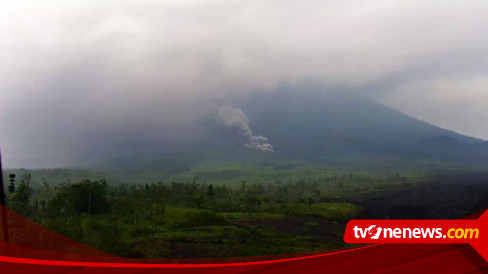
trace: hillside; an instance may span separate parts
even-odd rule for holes
[[[184,132],[185,137],[178,141],[165,142],[164,140],[156,143],[142,145],[155,148],[150,152],[142,153],[135,152],[120,156],[107,155],[106,160],[92,163],[87,167],[127,174],[144,173],[153,177],[192,173],[196,171],[232,170],[230,177],[270,166],[277,169],[285,169],[291,165],[316,164],[332,167],[359,166],[390,168],[481,168],[488,159],[488,146],[486,142],[429,124],[367,99],[362,98],[333,95],[321,92],[299,92],[286,90],[236,99],[226,104],[241,110],[249,119],[249,127],[256,136],[265,136],[274,149],[274,152],[256,150],[248,146],[245,135],[239,130],[219,123],[215,118],[215,113],[210,113],[191,129]]]

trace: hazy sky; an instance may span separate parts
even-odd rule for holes
[[[145,0],[84,0],[28,1],[0,1],[0,134],[5,165],[32,165],[41,154],[47,166],[74,161],[70,149],[79,152],[87,146],[104,145],[96,142],[103,136],[113,136],[111,142],[117,144],[117,136],[124,136],[125,140],[141,140],[140,131],[147,131],[148,124],[152,130],[145,138],[175,129],[201,115],[211,102],[223,100],[230,95],[269,91],[280,86],[312,81],[330,89],[346,90],[363,94],[418,118],[440,126],[483,139],[488,139],[488,1],[484,0],[393,0],[330,0],[284,0],[280,1],[260,0],[153,1]]]

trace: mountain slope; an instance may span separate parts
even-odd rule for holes
[[[304,94],[284,91],[279,94],[269,94],[256,100],[251,99],[246,102],[242,102],[244,110],[250,118],[252,127],[258,133],[268,137],[275,148],[276,152],[295,157],[311,159],[328,159],[339,158],[347,160],[362,159],[369,159],[373,156],[384,156],[400,158],[407,160],[424,156],[422,150],[427,147],[433,148],[439,152],[445,150],[447,146],[457,147],[458,145],[470,147],[483,141],[440,128],[414,118],[382,105],[365,99],[343,97],[312,92]],[[436,149],[434,143],[443,144],[443,148]],[[445,144],[445,137],[453,142]],[[432,143],[426,145],[425,141],[430,139]],[[435,150],[432,156],[436,157]]]
[[[352,164],[362,164],[387,166],[428,165],[432,164],[456,166],[482,166],[488,159],[487,145],[481,140],[438,127],[411,117],[393,109],[363,98],[343,96],[327,93],[310,91],[302,93],[288,90],[279,91],[236,99],[228,104],[241,109],[249,120],[249,125],[254,134],[267,137],[275,152],[264,152],[247,148],[241,132],[234,130],[214,119],[216,113],[211,113],[186,133],[184,140],[162,144],[153,144],[154,149],[152,153],[140,154],[115,158],[95,165],[103,169],[131,171],[135,172],[143,170],[159,171],[164,170],[169,174],[192,170],[196,166],[201,165],[202,161],[245,162],[254,164],[293,161],[301,161],[335,165]]]

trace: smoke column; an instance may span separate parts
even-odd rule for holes
[[[226,127],[236,129],[240,134],[246,138],[246,147],[262,151],[270,152],[274,152],[273,146],[269,142],[267,137],[262,136],[254,134],[249,125],[249,119],[246,115],[241,108],[235,108],[228,106],[219,106],[217,113],[216,120],[226,126]]]

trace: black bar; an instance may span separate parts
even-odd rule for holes
[[[3,240],[8,243],[9,241],[8,224],[7,220],[6,203],[4,185],[4,181],[2,164],[1,155],[1,149],[0,151],[0,209],[2,228]]]
[[[4,182],[3,171],[1,157],[1,150],[0,153],[0,188],[0,203],[2,206],[6,206],[5,192],[4,187]]]

